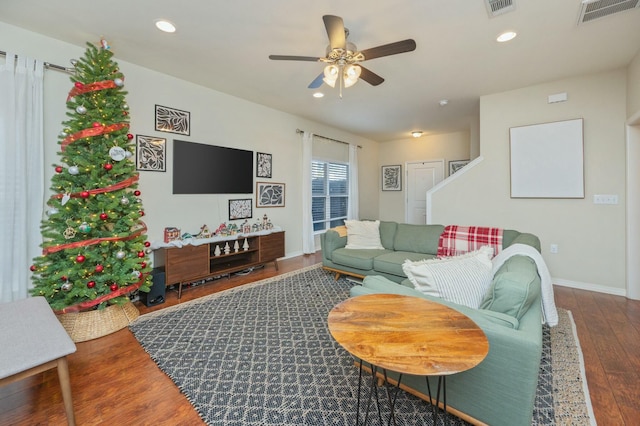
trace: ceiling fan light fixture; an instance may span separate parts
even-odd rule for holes
[[[315,92],[314,94],[313,92],[313,97],[316,98],[320,98],[324,97],[324,93],[320,92]]]
[[[416,131],[418,130],[414,131],[410,134],[415,138],[418,138],[422,136],[423,132],[421,131]]]

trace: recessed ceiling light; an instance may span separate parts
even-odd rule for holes
[[[509,41],[513,39],[517,36],[517,33],[513,31],[508,31],[499,35],[496,39],[499,42],[505,42]]]
[[[171,33],[175,32],[176,31],[176,27],[170,22],[166,20],[157,20],[155,24],[158,29],[164,32]]]
[[[414,131],[411,133],[414,138],[417,138],[422,136],[423,132],[421,131]]]
[[[441,106],[445,106],[448,105],[449,101],[448,99],[443,99],[439,101],[439,105]]]
[[[317,98],[321,98],[324,97],[324,93],[320,92],[315,92],[314,94],[313,92],[313,97]]]

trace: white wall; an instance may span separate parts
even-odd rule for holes
[[[576,77],[481,97],[480,132],[482,162],[433,195],[433,223],[496,226],[534,233],[540,237],[543,255],[554,278],[554,283],[624,295],[625,283],[625,131],[626,107],[626,70],[622,69],[600,74]],[[510,199],[509,127],[565,120],[584,117],[585,199]],[[593,205],[593,194],[616,194],[619,198],[619,205]],[[568,92],[568,102],[547,104],[547,95]],[[559,245],[559,252],[553,255],[548,252],[551,243]]]
[[[132,133],[167,138],[167,172],[140,172],[140,184],[149,240],[162,240],[164,227],[177,226],[184,232],[197,233],[204,223],[214,230],[222,222],[228,221],[228,199],[247,198],[247,194],[237,195],[172,195],[172,166],[173,138],[177,139],[269,153],[273,155],[273,178],[269,181],[286,183],[286,204],[284,208],[254,208],[254,219],[266,213],[275,225],[281,226],[286,232],[286,255],[291,256],[302,253],[301,234],[301,136],[295,132],[297,128],[363,146],[359,153],[360,210],[363,216],[374,217],[378,207],[377,169],[378,159],[378,143],[342,131],[215,91],[144,68],[118,60],[116,50],[113,55],[125,76],[125,86],[130,112]],[[70,59],[82,56],[85,46],[74,46],[15,27],[0,23],[0,49],[62,65],[70,65]],[[57,161],[57,137],[61,130],[61,124],[66,118],[66,96],[72,85],[67,74],[51,70],[46,72],[45,91],[45,187],[49,187],[53,168],[49,166]],[[191,112],[191,136],[184,136],[154,131],[154,107],[155,103]]]
[[[640,113],[640,50],[636,55],[629,65],[627,71],[627,84],[628,88],[627,103],[627,117],[631,117],[639,113]]]
[[[448,165],[450,161],[470,159],[470,132],[458,132],[445,134],[423,136],[419,138],[409,138],[381,143],[379,149],[380,162],[377,173],[377,180],[380,204],[378,217],[382,220],[405,222],[406,162],[413,162],[445,159],[445,178],[448,174]],[[381,191],[381,165],[396,165],[401,164],[403,168],[403,176],[402,191]]]

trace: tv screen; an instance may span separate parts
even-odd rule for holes
[[[173,158],[173,194],[248,194],[253,193],[253,151],[182,141],[174,139]]]

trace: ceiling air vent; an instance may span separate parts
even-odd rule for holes
[[[485,0],[486,7],[490,17],[494,17],[511,11],[515,10],[514,0]]]
[[[580,13],[578,23],[579,24],[587,22],[607,16],[620,12],[640,7],[640,0],[583,0],[581,3]]]

